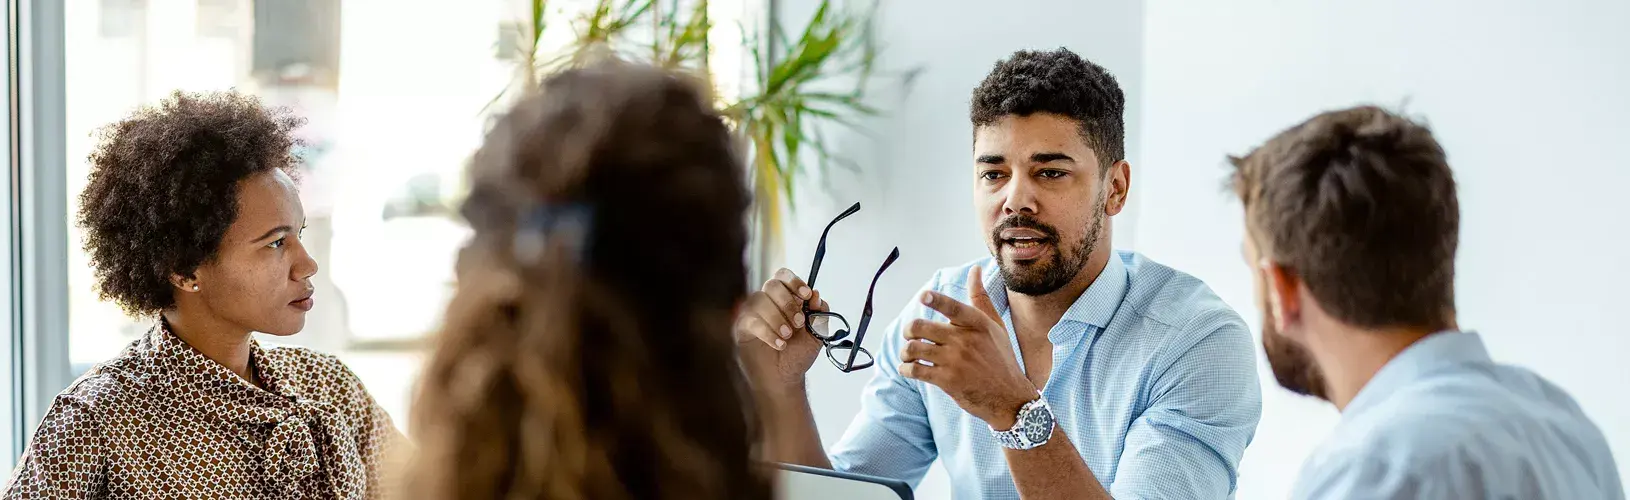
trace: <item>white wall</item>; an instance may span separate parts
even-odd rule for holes
[[[1100,0],[1068,2],[1025,0],[997,2],[970,0],[884,0],[878,31],[885,46],[883,66],[893,68],[921,67],[923,71],[908,95],[885,85],[877,95],[890,117],[869,124],[877,139],[849,138],[841,148],[861,163],[861,176],[841,172],[831,176],[831,191],[822,194],[819,179],[806,183],[786,242],[788,267],[805,275],[821,229],[836,214],[857,200],[864,209],[834,228],[818,284],[838,312],[857,319],[870,278],[893,246],[901,247],[901,259],[881,278],[876,297],[874,330],[885,327],[935,271],[988,255],[972,211],[971,129],[967,112],[972,90],[998,60],[1021,48],[1049,49],[1064,45],[1114,72],[1128,96],[1128,151],[1135,166],[1139,152],[1142,16],[1139,2]],[[834,444],[858,410],[860,390],[872,371],[841,375],[822,357],[811,373],[812,401],[824,442]],[[917,493],[920,498],[950,498],[943,471],[936,466]],[[782,17],[798,27],[816,1],[782,0]],[[1116,218],[1117,241],[1126,241],[1125,224],[1135,215],[1128,213]]]
[[[1250,319],[1260,318],[1238,249],[1242,232],[1238,205],[1221,188],[1225,154],[1245,152],[1274,133],[1321,110],[1361,103],[1399,105],[1429,120],[1446,149],[1459,181],[1462,219],[1458,296],[1461,326],[1482,332],[1495,358],[1534,369],[1570,391],[1608,436],[1625,477],[1630,477],[1630,366],[1623,359],[1630,349],[1622,314],[1630,268],[1623,260],[1630,252],[1630,198],[1621,193],[1630,180],[1630,162],[1622,152],[1630,133],[1630,1],[1468,1],[1350,0],[1323,2],[1169,0],[1149,3],[1146,14],[1141,218],[1135,248],[1202,278]],[[1265,418],[1243,464],[1239,498],[1284,498],[1300,460],[1337,419],[1334,409],[1279,390],[1264,366]]]

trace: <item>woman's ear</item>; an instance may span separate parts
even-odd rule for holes
[[[184,276],[179,274],[172,274],[169,280],[174,287],[185,292],[195,292],[199,291],[201,287],[199,286],[198,281],[195,277]]]

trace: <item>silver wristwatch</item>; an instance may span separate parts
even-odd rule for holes
[[[990,429],[998,444],[1005,448],[1019,450],[1027,450],[1039,447],[1047,443],[1052,435],[1056,421],[1045,399],[1038,395],[1038,398],[1023,405],[1018,412],[1014,426],[1007,430]]]

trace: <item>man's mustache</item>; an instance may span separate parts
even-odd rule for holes
[[[1039,221],[1032,216],[1022,213],[1004,218],[993,230],[991,234],[991,240],[999,243],[1003,241],[1000,233],[1009,229],[1029,229],[1045,234],[1043,244],[1058,241],[1058,231],[1053,227]]]

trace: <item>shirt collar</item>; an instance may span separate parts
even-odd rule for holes
[[[1479,335],[1473,332],[1444,331],[1423,337],[1396,355],[1381,368],[1359,392],[1343,411],[1344,415],[1355,415],[1384,400],[1391,394],[1421,377],[1446,368],[1466,364],[1488,364],[1492,361]]]
[[[282,376],[283,371],[273,358],[268,356],[255,339],[250,339],[250,368],[265,387],[264,389],[243,379],[226,367],[209,358],[175,334],[160,320],[149,333],[147,341],[159,367],[163,370],[163,383],[183,396],[201,398],[217,406],[280,409],[286,407],[300,396]],[[247,411],[228,412],[246,418],[233,420],[281,420],[279,417],[249,417]]]
[[[1059,328],[1060,325],[1070,324],[1095,327],[1100,331],[1106,329],[1124,298],[1128,288],[1128,272],[1119,255],[1112,253],[1105,267],[1089,286],[1066,311],[1058,323],[1049,333],[1049,341],[1056,346],[1076,341],[1084,332],[1085,328]],[[1011,314],[1005,285],[1002,281],[996,263],[993,258],[983,271],[986,290],[996,309],[1011,329]]]
[[[297,381],[283,377],[296,369],[280,356],[269,356],[256,340],[250,339],[250,367],[265,389],[249,382],[203,354],[175,334],[160,320],[144,339],[144,350],[173,404],[192,406],[229,422],[270,426],[264,442],[266,471],[273,480],[288,487],[301,487],[304,479],[320,472],[326,472],[330,486],[341,489],[352,482],[338,479],[360,477],[366,473],[354,434],[356,426],[330,403],[299,398],[295,388]],[[333,498],[356,497],[337,492]],[[323,468],[324,461],[333,466]]]

